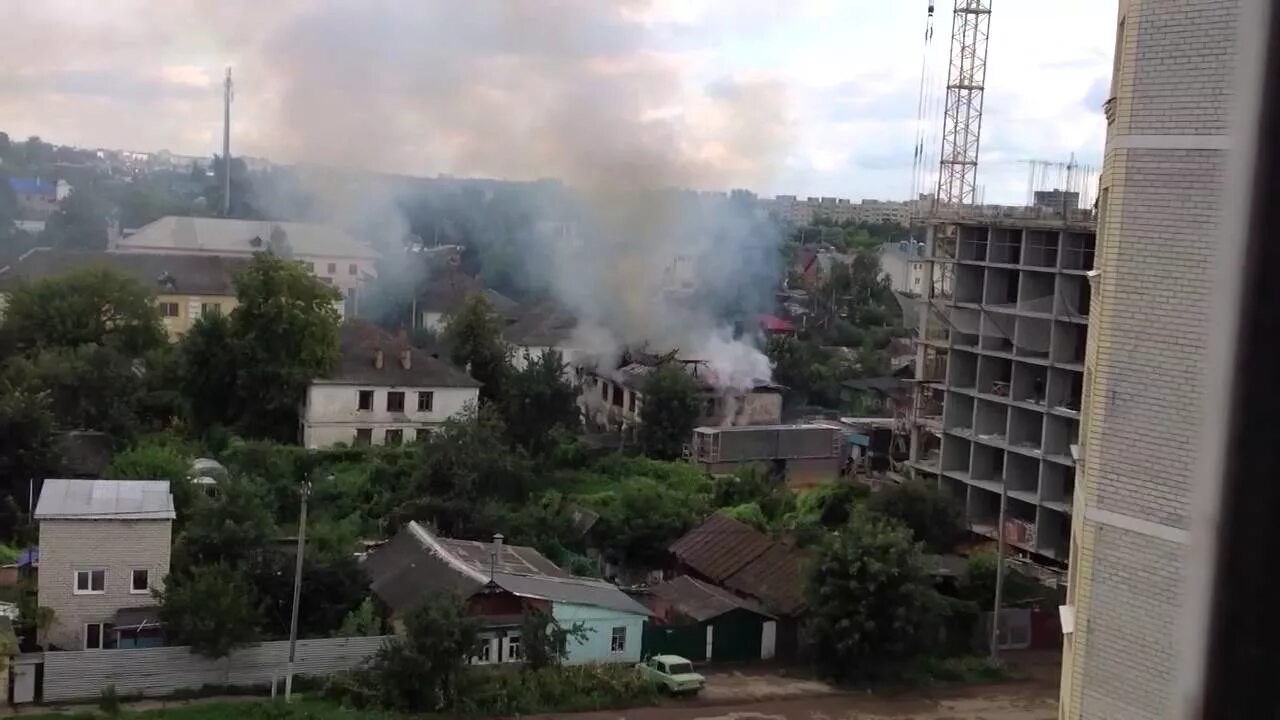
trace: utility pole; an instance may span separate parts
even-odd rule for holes
[[[285,701],[290,702],[295,660],[298,619],[299,613],[307,515],[307,502],[312,483],[308,481],[303,484],[301,491],[301,504],[296,554],[295,574],[290,625],[289,654],[285,686]]]
[[[990,647],[990,656],[993,661],[999,661],[999,621],[1002,602],[1005,559],[1005,533],[1004,526],[1006,514],[1008,494],[1007,485],[1002,484],[998,520],[997,562],[995,592],[993,608]]]
[[[227,218],[230,214],[231,185],[230,180],[231,171],[230,158],[230,108],[233,96],[233,86],[230,66],[228,66],[224,83],[224,121],[223,144],[223,191],[222,214]]]

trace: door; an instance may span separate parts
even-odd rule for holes
[[[763,623],[761,633],[761,659],[767,660],[771,659],[775,656],[776,648],[776,634],[777,626],[776,621],[768,620]]]
[[[33,663],[26,663],[20,664],[14,663],[12,667],[12,703],[17,704],[32,703],[35,699],[35,693],[37,665]]]

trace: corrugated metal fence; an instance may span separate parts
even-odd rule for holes
[[[288,657],[288,641],[262,643],[238,649],[226,658],[211,660],[192,653],[186,646],[142,649],[48,652],[44,654],[43,701],[50,702],[96,699],[106,686],[113,685],[119,695],[165,696],[181,690],[198,689],[207,686],[269,686],[273,679],[283,677]],[[370,656],[391,636],[298,640],[294,675],[325,676],[353,668]]]

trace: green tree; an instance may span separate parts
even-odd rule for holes
[[[56,457],[53,446],[53,420],[46,395],[27,388],[11,386],[5,378],[0,378],[0,496],[0,523],[0,530],[5,538],[9,538],[20,521],[19,509],[28,507],[30,480],[50,476],[56,465]]]
[[[806,630],[813,644],[815,662],[821,673],[840,680],[873,679],[894,671],[937,638],[941,602],[923,566],[920,551],[907,529],[875,513],[857,512],[848,524],[832,535],[820,550],[808,583],[809,617]]]
[[[707,513],[706,497],[695,490],[660,483],[650,478],[634,477],[623,479],[614,491],[584,501],[601,515],[594,531],[611,559],[627,564],[653,566],[665,560],[667,546],[694,526]]]
[[[352,552],[336,553],[322,553],[310,546],[304,556],[302,580],[302,601],[299,608],[298,625],[299,638],[326,637],[343,622],[347,615],[357,609],[368,594],[368,579]],[[287,638],[290,628],[296,555],[292,552],[273,550],[261,554],[251,565],[247,572],[259,601],[259,614],[262,619],[262,634],[268,637]]]
[[[559,351],[546,351],[538,355],[527,357],[525,367],[510,373],[505,395],[500,404],[508,434],[514,443],[535,456],[542,456],[552,448],[557,436],[554,431],[558,429],[576,432],[580,426],[580,413],[577,403],[577,390],[567,377],[565,363]]]
[[[671,459],[680,457],[684,446],[690,442],[692,431],[700,413],[697,382],[680,367],[669,363],[658,367],[645,378],[641,393],[643,404],[640,414],[639,438],[645,453],[654,458]]]
[[[238,419],[238,428],[247,435],[289,441],[296,440],[298,423],[297,412],[307,385],[314,379],[327,373],[337,360],[339,315],[335,305],[341,298],[335,291],[320,283],[299,264],[268,253],[256,253],[248,267],[236,278],[238,306],[231,312],[231,327],[237,359],[235,392],[244,411]]]
[[[239,397],[236,391],[238,347],[230,317],[219,313],[202,315],[185,334],[179,346],[180,388],[187,406],[187,413],[194,427],[202,431],[219,426],[229,426],[235,423],[240,413]]]
[[[193,509],[193,505],[203,499],[195,497],[199,491],[192,486],[191,477],[192,457],[174,444],[161,441],[143,441],[114,455],[106,472],[107,478],[130,480],[169,480],[177,514],[175,530],[181,531]]]
[[[373,598],[367,597],[353,610],[344,617],[339,629],[334,633],[334,637],[368,637],[383,634],[383,620],[379,613]]]
[[[77,347],[54,347],[38,351],[30,358],[15,358],[8,363],[8,374],[29,388],[41,390],[47,395],[56,425],[64,429],[88,429],[106,432],[122,440],[130,439],[141,427],[142,419],[138,413],[144,391],[144,367],[140,361],[133,361],[107,346],[82,345]]]
[[[893,485],[873,494],[869,501],[869,508],[900,522],[912,532],[916,540],[922,543],[928,551],[941,554],[950,552],[966,537],[967,529],[960,506],[936,487],[917,481],[910,481]]]
[[[995,552],[976,552],[969,556],[959,590],[959,596],[974,603],[984,612],[990,612],[994,605],[995,589],[997,569],[997,556]],[[1005,580],[1002,590],[1002,605],[1006,607],[1033,600],[1045,598],[1051,591],[1033,578],[1006,564],[1005,573]]]
[[[166,577],[163,590],[154,591],[160,606],[160,616],[169,632],[179,644],[190,645],[195,653],[213,659],[225,657],[233,650],[256,639],[259,619],[255,609],[255,590],[241,572],[226,564],[215,564],[192,568],[188,573],[172,573]]]
[[[509,358],[510,350],[502,339],[503,321],[493,310],[487,300],[481,295],[477,294],[468,299],[463,307],[447,318],[443,338],[454,364],[467,370],[470,375],[482,384],[480,391],[481,400],[487,402],[501,401],[505,394],[510,368]]]
[[[59,205],[58,209],[50,216],[41,237],[42,244],[68,249],[85,250],[105,250],[108,242],[108,230],[107,205],[88,188],[74,190]]]
[[[478,640],[478,626],[461,599],[446,595],[433,595],[404,618],[405,631],[402,636],[383,645],[364,669],[356,672],[357,684],[367,688],[368,696],[364,700],[384,708],[413,713],[434,713],[453,707],[459,697],[460,681],[465,670],[468,658],[475,653]]]
[[[219,491],[214,499],[198,495],[183,529],[175,543],[172,564],[176,572],[184,573],[198,567],[219,564],[243,568],[263,554],[275,528],[266,504],[254,483],[242,478],[234,476],[219,485]]]
[[[138,281],[106,268],[90,268],[22,285],[12,291],[6,307],[3,326],[10,342],[23,351],[90,344],[111,347],[127,357],[136,358],[164,344],[167,338],[153,294]]]

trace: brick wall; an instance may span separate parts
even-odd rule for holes
[[[159,587],[169,570],[171,538],[171,520],[43,520],[39,529],[40,563],[38,574],[38,603],[55,611],[53,625],[46,630],[43,641],[65,649],[82,649],[85,623],[110,622],[118,609],[154,605],[155,601],[151,593],[130,593],[131,570],[148,569],[151,588]],[[74,594],[75,572],[82,569],[106,569],[105,589],[102,594]]]

